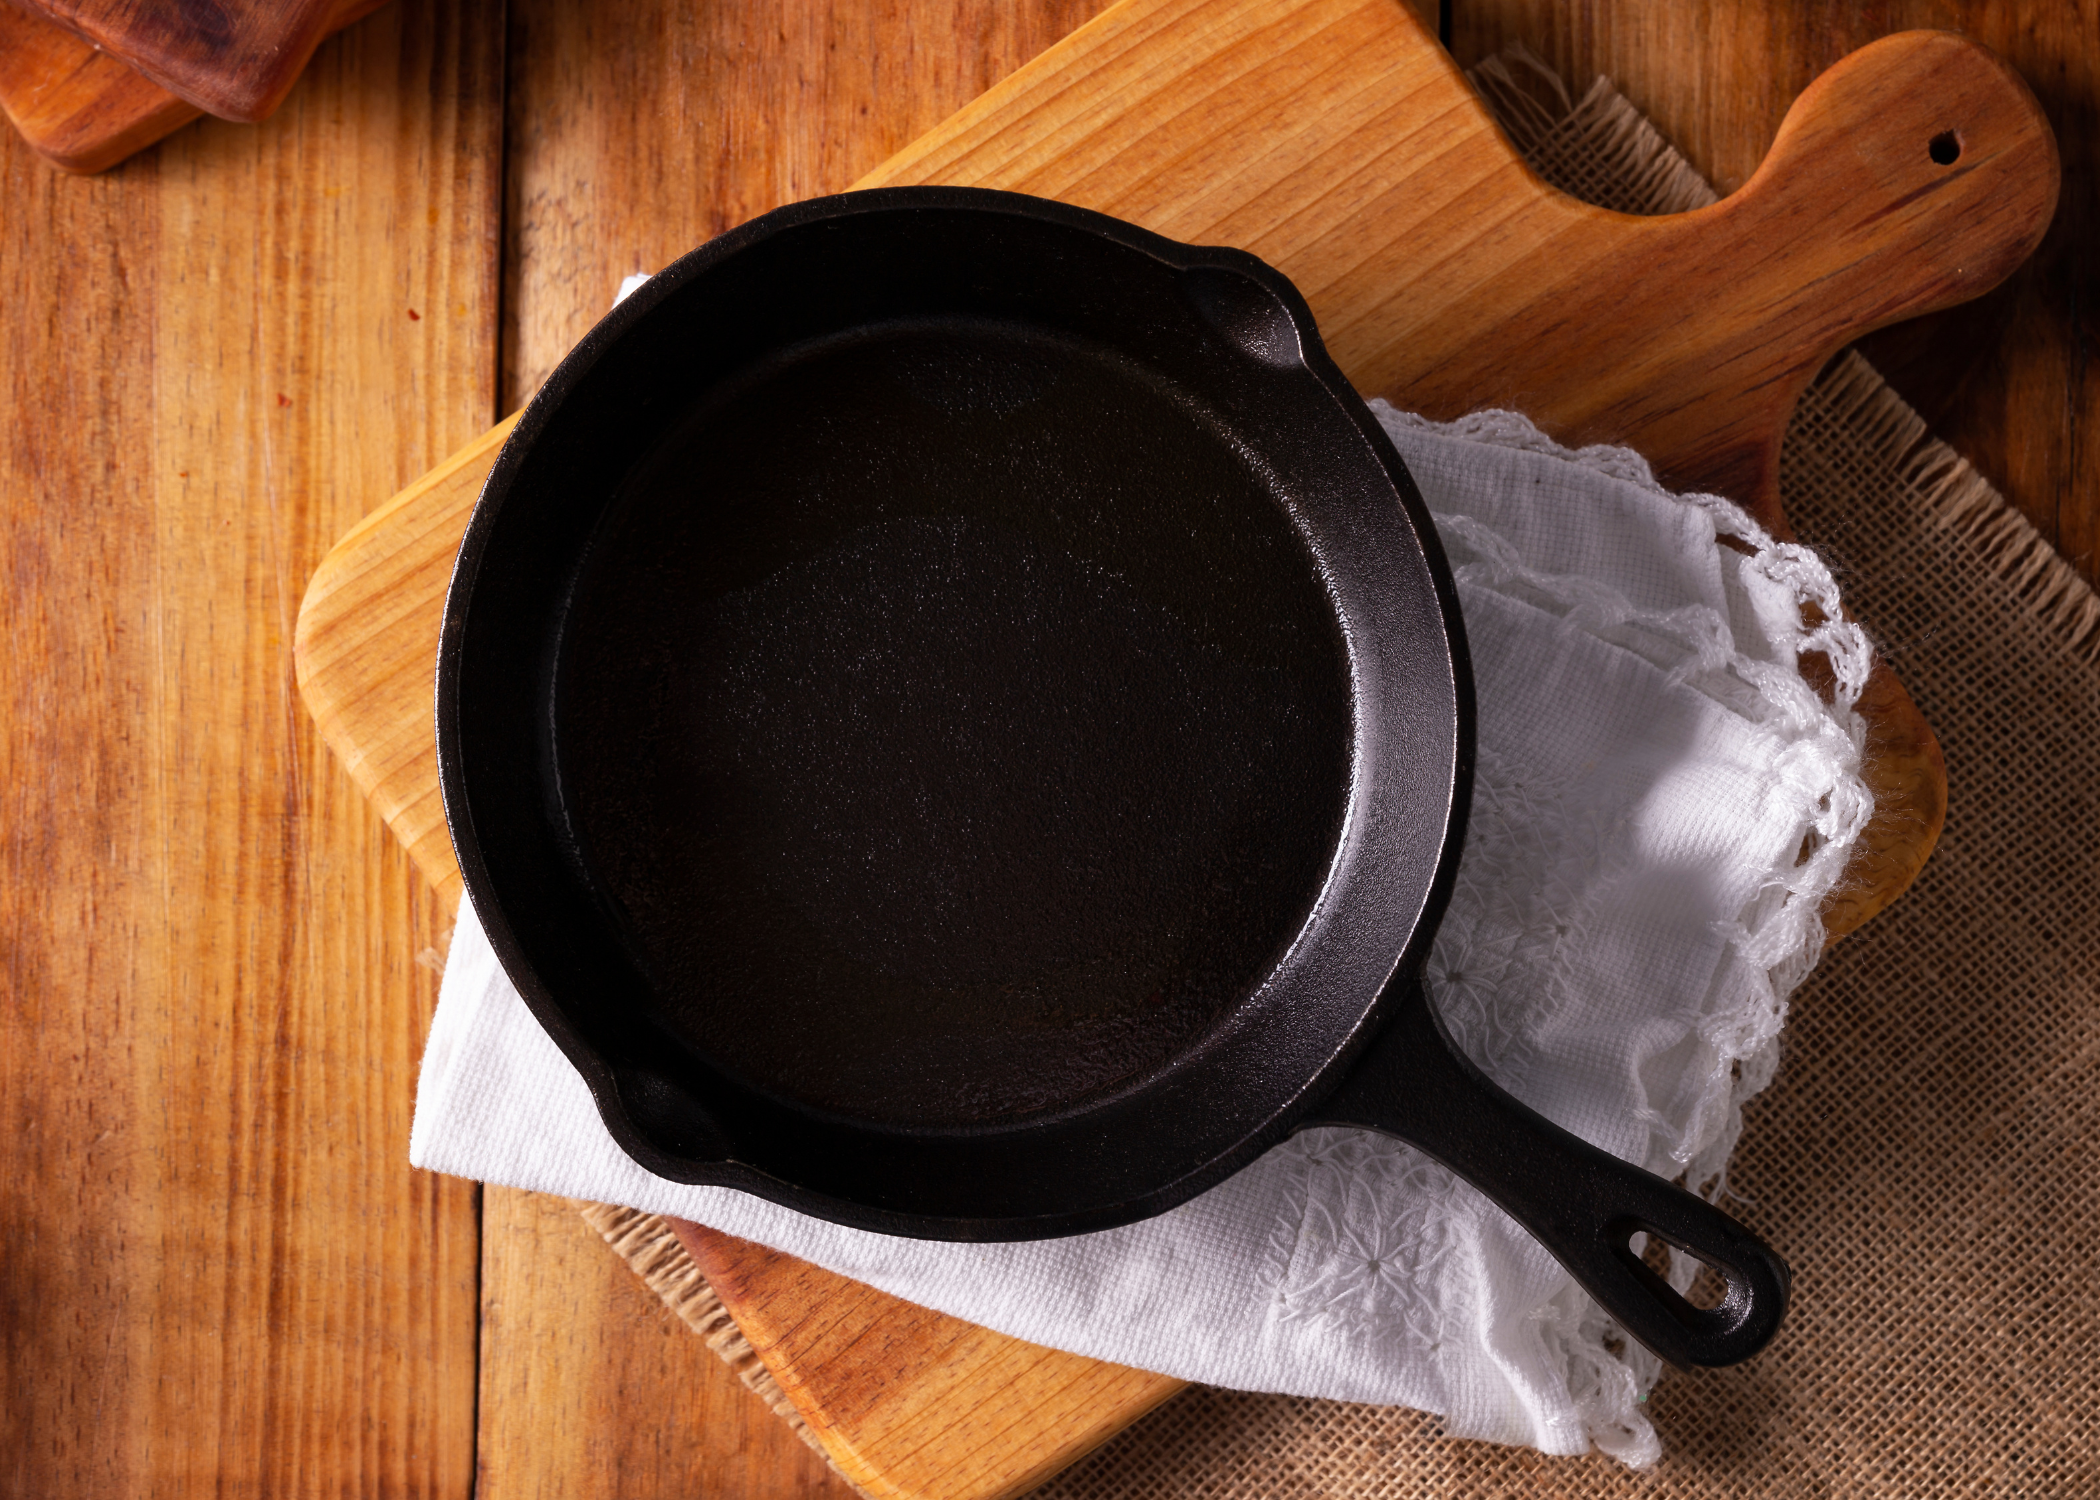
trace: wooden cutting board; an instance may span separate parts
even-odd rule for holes
[[[174,5],[162,0],[11,0],[24,9],[47,18],[103,50],[121,58],[147,78],[202,111],[222,118],[252,122],[268,117],[289,90],[312,53],[331,28],[340,0],[188,0]]]
[[[0,0],[0,107],[33,149],[62,169],[80,173],[101,172],[207,112],[152,80],[115,52],[107,51],[43,14]],[[387,0],[333,0],[326,30],[337,31],[381,7]]]
[[[1182,240],[1239,244],[1287,272],[1309,299],[1336,359],[1362,390],[1440,417],[1495,404],[1523,409],[1564,442],[1630,442],[1674,485],[1730,493],[1778,529],[1778,444],[1797,395],[1832,351],[1868,329],[1979,295],[2026,257],[2052,216],[2057,188],[2056,148],[2031,94],[1997,58],[1949,34],[1892,36],[1844,60],[1802,96],[1754,180],[1712,209],[1656,220],[1614,215],[1554,194],[1523,166],[1446,56],[1397,0],[1124,0],[858,184],[941,182],[1003,186],[1105,210]],[[1174,1384],[1019,1344],[905,1304],[778,1254],[692,1227],[683,1236],[762,1358],[844,1472],[875,1494],[1015,1494],[1158,1401]],[[314,577],[297,626],[297,673],[308,706],[353,776],[440,891],[460,889],[438,795],[430,698],[434,647],[450,561],[506,422],[378,509],[339,543]],[[1928,855],[1945,807],[1938,747],[1893,675],[1879,671],[1866,701],[1877,815],[1842,895],[1825,911],[1834,933],[1849,929],[1900,894]]]

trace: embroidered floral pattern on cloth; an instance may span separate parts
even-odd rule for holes
[[[1480,704],[1480,766],[1467,848],[1428,971],[1432,994],[1467,1053],[1521,1099],[1594,1143],[1710,1192],[1721,1191],[1744,1100],[1771,1079],[1787,996],[1821,950],[1817,911],[1871,810],[1859,773],[1861,726],[1851,709],[1870,661],[1865,638],[1841,621],[1830,573],[1806,549],[1775,543],[1727,501],[1665,494],[1627,450],[1564,451],[1509,412],[1434,425],[1379,405],[1378,411],[1430,503],[1458,579]],[[470,910],[462,909],[419,1089],[411,1159],[431,1169],[697,1220],[789,1252],[897,1295],[1035,1342],[1230,1387],[1416,1407],[1442,1414],[1448,1431],[1569,1454],[1596,1446],[1640,1466],[1660,1451],[1640,1405],[1658,1372],[1528,1236],[1463,1182],[1396,1142],[1353,1131],[1309,1130],[1203,1197],[1154,1220],[1101,1234],[1018,1245],[938,1245],[848,1231],[727,1190],[682,1186],[650,1177],[612,1145],[583,1086],[502,976]],[[1835,668],[1835,702],[1821,700],[1795,668],[1812,649]]]

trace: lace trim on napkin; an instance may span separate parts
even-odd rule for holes
[[[1865,725],[1854,710],[1873,658],[1865,632],[1842,616],[1831,572],[1809,548],[1776,541],[1738,506],[1715,495],[1671,495],[1639,455],[1622,447],[1563,448],[1518,413],[1488,410],[1442,425],[1379,403],[1372,408],[1396,440],[1411,431],[1522,450],[1577,464],[1704,515],[1740,622],[1704,605],[1645,611],[1600,581],[1527,567],[1511,543],[1469,515],[1435,516],[1458,582],[1520,601],[1636,655],[1766,731],[1772,763],[1809,829],[1795,858],[1771,866],[1757,895],[1723,933],[1728,953],[1714,987],[1734,1000],[1707,1005],[1701,1030],[1712,1060],[1688,1120],[1679,1127],[1652,1110],[1643,1115],[1658,1148],[1646,1165],[1719,1199],[1746,1101],[1772,1080],[1788,996],[1812,966],[1824,940],[1820,912],[1873,808],[1859,774]],[[1273,1316],[1340,1337],[1399,1336],[1428,1369],[1437,1369],[1448,1318],[1467,1298],[1422,1295],[1444,1281],[1485,1201],[1448,1171],[1398,1142],[1364,1132],[1317,1129],[1277,1149],[1291,1164],[1285,1212],[1269,1242],[1277,1289]],[[1517,1028],[1492,1001],[1520,971],[1548,1010],[1569,981],[1556,959],[1583,941],[1584,893],[1599,888],[1598,850],[1611,859],[1612,841],[1546,837],[1570,825],[1559,787],[1538,782],[1485,749],[1478,763],[1466,865],[1427,969],[1427,983],[1446,1022],[1471,1056],[1500,1080],[1525,1071],[1542,1015],[1527,1007]],[[1583,1432],[1569,1432],[1569,1452],[1591,1443],[1636,1468],[1654,1462],[1661,1446],[1642,1409],[1661,1366],[1572,1284],[1538,1314],[1538,1334],[1557,1363]],[[1800,674],[1799,658],[1814,651],[1827,657],[1834,688],[1827,704]],[[1668,1275],[1680,1292],[1690,1287],[1698,1264],[1677,1256]],[[1464,1426],[1449,1391],[1436,1406]]]

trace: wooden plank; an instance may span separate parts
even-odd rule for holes
[[[473,1189],[405,1168],[413,1071],[435,984],[414,959],[448,920],[300,713],[289,668],[292,620],[314,561],[362,510],[485,426],[492,413],[500,13],[415,2],[322,51],[302,96],[265,130],[207,125],[168,145],[151,168],[90,181],[57,176],[11,137],[0,141],[0,310],[11,360],[0,390],[0,541],[8,647],[0,668],[0,945],[0,1120],[7,1139],[0,1490],[20,1496],[465,1495],[471,1479],[477,1236]]]
[[[657,0],[610,9],[544,0],[513,0],[503,410],[520,407],[564,353],[605,313],[624,275],[655,270],[719,233],[783,203],[841,190],[1103,9],[1107,0],[861,0],[828,6],[689,5]]]
[[[594,1495],[703,1497],[707,1500],[850,1500],[854,1492],[605,1246],[567,1200],[493,1187],[483,1193],[483,1336],[477,1500],[573,1500]]]
[[[2100,576],[2100,362],[2091,358],[2093,308],[2100,305],[2100,197],[2090,187],[2100,172],[2100,47],[2100,8],[2090,0],[2068,6],[2009,5],[1977,0],[1903,0],[1873,7],[1805,6],[1762,0],[1452,0],[1454,51],[1467,67],[1517,41],[1535,49],[1577,86],[1606,75],[1724,192],[1748,179],[1791,99],[1822,69],[1881,34],[1907,27],[1950,27],[1999,52],[2034,88],[2056,134],[2069,184],[2053,225],[2031,259],[1991,295],[1869,337],[1862,349],[1932,427],[1995,483],[2090,582]]]

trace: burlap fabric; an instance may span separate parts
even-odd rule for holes
[[[1410,1411],[1192,1388],[1037,1492],[1044,1497],[1561,1497],[2100,1496],[2100,1123],[2100,600],[1974,472],[1940,443],[1860,359],[1846,355],[1809,392],[1788,435],[1782,485],[1787,516],[1836,566],[1849,600],[1942,738],[1953,796],[1944,836],[1920,881],[1897,905],[1833,950],[1794,999],[1778,1081],[1750,1105],[1731,1175],[1735,1211],[1783,1252],[1797,1272],[1794,1313],[1773,1347],[1746,1367],[1665,1377],[1651,1399],[1665,1457],[1638,1475],[1600,1455],[1574,1460],[1440,1436],[1437,1419]],[[1624,211],[1667,213],[1712,200],[1711,191],[1606,84],[1571,108],[1534,69],[1492,63],[1476,80],[1542,175],[1567,191]],[[608,1235],[778,1407],[784,1404],[663,1235],[617,1211],[600,1211]]]

